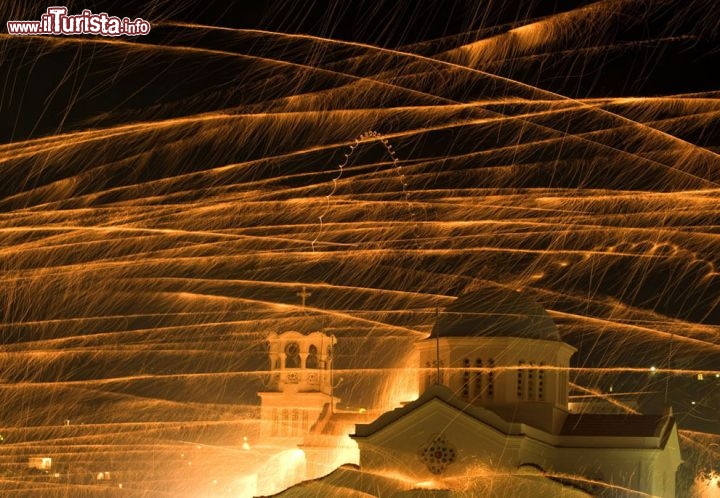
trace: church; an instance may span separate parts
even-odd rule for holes
[[[262,439],[286,442],[298,458],[293,475],[280,478],[277,472],[264,472],[257,485],[257,494],[277,494],[282,497],[307,496],[642,496],[675,497],[675,473],[681,461],[677,427],[670,408],[661,414],[610,413],[606,411],[573,413],[568,404],[570,359],[577,350],[561,340],[557,327],[545,309],[523,293],[497,286],[487,286],[464,293],[439,314],[429,337],[417,343],[419,398],[382,415],[338,410],[338,399],[333,395],[332,354],[336,339],[325,334],[319,324],[312,332],[290,331],[268,336],[271,372],[267,392],[260,392]]]

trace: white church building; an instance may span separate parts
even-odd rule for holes
[[[307,334],[295,331],[269,335],[271,376],[267,392],[260,393],[262,437],[284,441],[303,453],[296,472],[283,481],[271,472],[257,487],[258,494],[278,493],[282,496],[486,496],[509,497],[568,496],[640,496],[675,497],[675,473],[681,462],[677,429],[671,410],[655,415],[616,413],[571,413],[568,403],[570,359],[577,350],[562,341],[553,320],[541,306],[520,292],[489,285],[462,295],[440,314],[429,337],[417,343],[419,398],[383,415],[340,411],[332,391],[332,349],[336,340],[319,329]]]

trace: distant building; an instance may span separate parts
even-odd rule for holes
[[[52,466],[52,458],[48,457],[40,457],[34,456],[28,458],[28,468],[33,469],[47,471],[51,470]]]
[[[320,415],[318,394],[302,396],[300,391],[270,398],[263,392],[263,424],[296,434],[297,417],[275,414],[284,405],[286,410],[305,409],[320,417],[301,424],[301,428],[311,426],[300,447],[305,454],[305,477],[310,480],[287,489],[281,496],[313,496],[357,492],[365,496],[622,496],[638,492],[667,498],[675,497],[675,473],[681,461],[676,423],[670,410],[660,415],[639,415],[615,413],[571,413],[568,408],[568,366],[575,349],[561,340],[553,320],[541,306],[519,292],[489,286],[461,296],[440,315],[429,338],[417,343],[420,372],[421,397],[372,421],[368,415],[334,411],[335,400],[326,388],[307,391],[324,394],[326,406]],[[328,337],[322,334],[298,335],[271,336],[271,356],[280,368],[279,390],[296,373],[299,387],[307,376],[309,344]],[[297,354],[301,357],[288,368],[288,358]],[[289,339],[298,345],[288,349]],[[352,463],[333,471],[340,463]]]

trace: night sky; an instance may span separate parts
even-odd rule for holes
[[[720,62],[718,24],[708,12],[713,2],[699,1],[638,2],[634,1],[598,2],[483,2],[421,0],[409,2],[381,1],[326,1],[294,2],[285,0],[260,2],[161,2],[72,2],[67,4],[70,14],[85,9],[133,18],[142,17],[153,24],[151,35],[131,40],[140,43],[191,46],[234,50],[221,32],[201,34],[167,26],[166,22],[196,23],[211,26],[303,34],[430,54],[440,46],[451,46],[500,33],[551,15],[600,6],[585,25],[568,20],[564,35],[546,44],[530,59],[495,61],[488,71],[572,98],[669,95],[718,90],[714,70]],[[2,42],[3,63],[1,113],[6,117],[0,125],[0,140],[36,137],[51,132],[82,128],[84,119],[118,108],[186,98],[222,84],[240,83],[241,74],[217,77],[224,69],[206,61],[183,62],[158,55],[119,59],[92,45],[48,50],[5,38]],[[36,19],[45,11],[22,1],[3,11],[2,25],[8,19]],[[317,57],[316,53],[292,54],[294,60]]]

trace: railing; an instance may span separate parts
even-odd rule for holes
[[[276,373],[273,377],[273,381],[278,382],[283,382],[289,384],[298,384],[302,382],[312,385],[320,385],[324,377],[320,371],[296,370],[298,371],[290,370],[286,370],[281,373]]]

